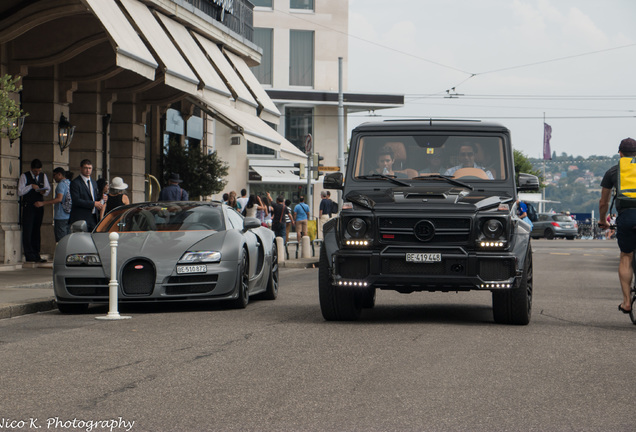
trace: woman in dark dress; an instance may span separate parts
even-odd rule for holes
[[[128,186],[121,177],[116,177],[111,180],[106,206],[103,207],[103,212],[102,216],[108,213],[112,210],[122,205],[126,205],[130,203],[129,197],[124,193]]]

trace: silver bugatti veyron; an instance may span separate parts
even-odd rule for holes
[[[110,233],[118,232],[117,264],[118,298],[120,303],[138,303],[143,302],[228,300],[235,308],[245,308],[251,296],[258,294],[265,299],[276,299],[279,287],[277,250],[273,231],[262,226],[258,219],[244,217],[233,209],[219,202],[147,202],[119,207],[106,215],[92,232],[86,232],[85,222],[79,221],[73,224],[71,234],[63,238],[56,247],[53,270],[55,296],[59,310],[64,313],[77,313],[86,311],[90,303],[108,303],[111,260]]]

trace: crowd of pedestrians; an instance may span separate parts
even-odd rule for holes
[[[22,207],[23,247],[26,261],[37,262],[45,262],[40,256],[40,229],[44,213],[43,206],[52,205],[54,226],[55,241],[59,242],[65,235],[69,234],[72,222],[84,220],[87,228],[90,232],[104,216],[117,207],[130,204],[131,200],[126,193],[128,186],[121,177],[114,177],[109,183],[104,177],[94,180],[92,176],[93,166],[91,161],[87,159],[80,161],[80,174],[76,176],[62,167],[58,167],[53,170],[53,179],[56,185],[54,197],[48,200],[43,199],[49,195],[51,188],[47,176],[42,171],[42,162],[35,158],[31,164],[31,169],[21,175],[18,187]],[[239,196],[234,190],[222,195],[223,202],[244,216],[259,219],[262,225],[271,229],[287,243],[291,232],[295,231],[298,239],[309,234],[310,208],[303,195],[298,197],[298,203],[294,205],[282,194],[273,199],[269,192],[249,194],[246,189],[242,189]],[[168,185],[160,191],[159,201],[189,201],[189,193],[181,187],[182,180],[178,173],[171,173],[167,180]],[[318,214],[317,235],[322,239],[322,226],[339,211],[337,204],[331,200],[330,193],[322,191]]]

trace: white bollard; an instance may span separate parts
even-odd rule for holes
[[[111,251],[111,276],[109,284],[109,311],[107,315],[108,316],[96,317],[96,319],[107,320],[111,320],[130,319],[130,316],[121,316],[118,311],[118,292],[117,269],[117,250],[119,234],[113,231],[109,236]]]
[[[302,257],[305,258],[311,258],[312,256],[311,245],[311,241],[309,236],[303,236],[302,239]]]
[[[284,263],[285,259],[285,248],[284,239],[281,237],[275,237],[277,249],[278,261],[279,264]]]

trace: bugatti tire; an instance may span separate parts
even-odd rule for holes
[[[532,309],[533,277],[532,252],[529,248],[525,261],[523,273],[519,287],[503,291],[496,291],[492,292],[493,312],[494,319],[496,323],[518,325],[526,325],[530,323]]]
[[[266,300],[274,300],[278,297],[279,281],[279,275],[278,252],[276,242],[274,242],[272,248],[272,261],[266,290],[261,297]]]
[[[359,319],[362,308],[358,297],[354,291],[350,289],[339,288],[333,285],[331,280],[328,260],[324,244],[323,245],[320,252],[319,269],[319,300],[322,314],[324,319],[328,321],[354,321]]]
[[[249,268],[248,264],[247,253],[244,248],[241,253],[237,274],[237,279],[235,291],[237,292],[237,298],[231,301],[232,308],[241,309],[246,308],[249,302]]]

